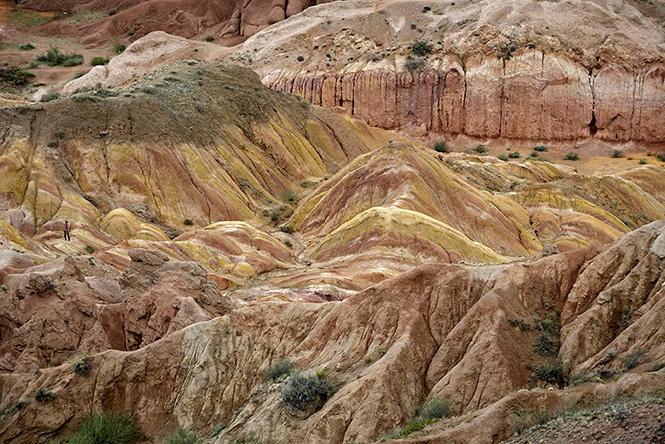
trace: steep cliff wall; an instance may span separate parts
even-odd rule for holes
[[[348,73],[294,73],[290,70],[272,71],[262,79],[269,87],[284,92],[300,94],[313,104],[324,106],[342,106],[352,113],[366,120],[369,125],[389,129],[405,129],[424,126],[428,132],[462,134],[482,138],[499,138],[541,140],[572,140],[593,137],[608,141],[665,142],[665,128],[661,111],[665,105],[665,64],[657,63],[635,68],[623,65],[609,65],[589,73],[583,66],[565,57],[531,50],[510,60],[482,57],[476,57],[466,62],[466,70],[459,56],[443,55],[438,67],[414,72],[380,67]]]
[[[501,7],[489,2],[453,3],[396,1],[383,4],[363,0],[326,4],[285,20],[250,38],[230,59],[251,66],[268,86],[279,91],[300,94],[311,103],[327,107],[341,106],[375,126],[421,135],[427,132],[466,135],[479,138],[499,138],[529,140],[579,140],[592,137],[604,141],[665,142],[665,120],[660,112],[665,106],[665,8],[636,5],[608,0],[570,4],[514,0]]]

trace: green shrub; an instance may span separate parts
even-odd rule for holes
[[[614,149],[611,156],[613,158],[619,158],[623,156],[623,154],[622,150]]]
[[[206,35],[204,39],[204,41],[209,42],[211,42],[215,40],[215,37],[212,35]]]
[[[74,361],[71,365],[72,369],[76,374],[84,376],[88,376],[90,372],[91,367],[89,362],[87,358],[85,356],[82,360],[78,361]]]
[[[280,399],[283,406],[287,406],[294,411],[305,411],[312,407],[317,411],[326,402],[329,397],[337,391],[339,387],[339,383],[330,380],[326,377],[321,377],[314,375],[309,375],[295,374],[290,379],[282,391]]]
[[[301,62],[304,61],[304,57],[302,56],[298,56],[297,59],[297,61]]]
[[[448,417],[453,413],[450,404],[450,400],[441,397],[437,395],[435,395],[425,401],[418,409],[420,419],[430,421],[436,419],[444,418]]]
[[[554,336],[558,335],[560,327],[557,317],[555,313],[549,313],[547,317],[543,320],[539,317],[534,317],[534,323],[535,327],[550,334],[550,335]]]
[[[508,156],[510,158],[518,158],[520,157],[520,153],[516,151],[509,153]]]
[[[113,44],[114,50],[116,53],[117,54],[121,54],[126,49],[126,45],[122,44],[119,37],[116,36],[114,39]]]
[[[6,83],[8,83],[14,86],[21,87],[26,85],[34,75],[33,74],[22,69],[14,66],[7,67],[0,67],[0,80]]]
[[[276,382],[284,377],[289,375],[295,370],[295,366],[289,357],[284,357],[273,364],[267,367],[264,373],[264,378],[271,381]]]
[[[539,152],[544,152],[548,151],[548,147],[543,145],[537,145],[533,147],[534,151]]]
[[[88,254],[92,254],[96,251],[94,247],[90,245],[86,245],[84,249]]]
[[[35,49],[35,47],[33,44],[29,43],[27,43],[19,45],[19,50],[23,51],[27,51]]]
[[[485,144],[480,144],[475,147],[475,152],[481,154],[489,152]]]
[[[104,65],[108,63],[109,63],[109,59],[102,56],[96,56],[92,58],[90,62],[91,66],[95,66]]]
[[[538,355],[547,357],[553,355],[556,350],[554,341],[551,335],[542,330],[534,345],[534,350]]]
[[[36,59],[38,62],[45,63],[49,66],[63,65],[68,58],[65,54],[60,51],[58,47],[52,46],[43,54],[39,55]],[[75,56],[77,54],[71,54]]]
[[[506,155],[500,154],[502,155],[498,155],[497,157],[499,160],[506,161],[508,160],[508,157]]]
[[[84,63],[84,57],[80,54],[71,54],[67,56],[65,60],[62,64],[62,66],[67,67],[69,67],[81,65]]]
[[[405,67],[411,72],[421,70],[425,67],[425,62],[426,61],[421,58],[413,58],[409,55],[406,60]]]
[[[66,442],[68,444],[128,444],[132,442],[136,433],[136,429],[130,414],[114,413],[107,413],[103,412],[99,414],[94,414],[83,421],[75,434],[70,437]]]
[[[114,15],[118,13],[118,9],[116,8],[111,8],[108,13],[109,17],[110,16]]]
[[[622,362],[626,371],[634,368],[641,363],[643,358],[645,354],[645,349],[639,349],[632,352],[627,356],[623,358]]]
[[[568,152],[564,158],[564,160],[570,160],[575,161],[579,160],[579,156],[577,153],[573,152]]]
[[[412,46],[412,53],[420,57],[425,57],[432,52],[432,48],[430,42],[426,40],[420,40],[415,42]]]
[[[643,165],[647,164],[647,163],[646,159],[643,158],[639,160],[639,164]]]
[[[280,229],[283,232],[289,234],[293,233],[294,231],[293,227],[289,225],[283,225],[285,226],[281,226]]]
[[[193,225],[193,221],[191,219],[185,218],[187,219],[184,219],[183,223],[184,225],[189,226]]]
[[[439,141],[434,144],[434,150],[441,153],[448,153],[449,151],[449,149],[446,141]]]
[[[659,161],[664,162],[665,162],[665,153],[660,153],[662,154],[657,154],[656,156]]]
[[[521,331],[526,331],[530,330],[531,326],[529,323],[520,317],[517,317],[513,319],[508,319],[508,323],[512,326],[515,327],[519,327]]]
[[[178,429],[166,438],[165,444],[201,444],[203,440],[197,438],[195,434],[181,429]]]
[[[36,401],[44,403],[45,402],[49,402],[56,398],[56,394],[48,390],[43,387],[39,387],[34,393],[34,397]]]
[[[560,388],[565,387],[566,383],[565,371],[563,363],[558,359],[552,363],[548,362],[544,363],[537,366],[533,367],[533,372],[531,379],[534,384],[540,381],[547,383],[556,385]]]
[[[0,419],[5,419],[3,418],[7,415],[12,415],[16,413],[24,408],[26,403],[27,403],[27,400],[23,399],[19,399],[21,400],[18,400],[13,403],[3,411],[0,415]]]

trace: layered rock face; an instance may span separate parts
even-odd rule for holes
[[[193,323],[209,320],[230,311],[230,304],[219,292],[216,285],[208,281],[208,274],[199,264],[192,262],[174,262],[161,252],[138,248],[129,251],[131,261],[122,274],[92,257],[66,257],[44,265],[31,266],[17,270],[3,267],[1,310],[3,314],[0,363],[0,372],[6,373],[31,371],[37,368],[58,365],[71,358],[110,349],[121,350],[135,350]]]
[[[479,408],[458,426],[434,429],[419,442],[499,442],[515,432],[508,418],[517,409],[557,408],[567,399],[597,399],[617,390],[629,393],[663,387],[663,373],[650,372],[651,364],[665,359],[662,336],[665,225],[661,220],[629,234],[603,252],[593,247],[551,256],[532,263],[480,267],[438,264],[424,265],[342,301],[325,304],[262,303],[234,311],[225,316],[191,326],[130,354],[111,351],[90,357],[91,376],[77,376],[68,365],[40,370],[39,374],[0,375],[0,394],[4,407],[33,393],[39,386],[49,387],[58,397],[49,405],[28,400],[18,412],[6,416],[0,427],[2,439],[18,443],[39,442],[72,429],[87,410],[130,410],[144,433],[154,435],[174,426],[203,431],[207,436],[219,421],[228,426],[212,442],[257,437],[266,440],[289,438],[312,443],[342,443],[375,440],[414,415],[417,404],[428,395],[448,396],[456,413]],[[321,370],[346,378],[343,387],[317,412],[296,415],[278,401],[285,382],[261,386],[261,369],[287,355],[302,369]],[[505,394],[527,384],[533,367],[560,359],[573,371],[618,372],[606,382],[585,384],[572,389]],[[554,342],[551,352],[535,351],[544,319]],[[633,367],[626,367],[625,360],[641,349],[642,359]],[[532,326],[523,329],[515,318]]]
[[[237,220],[250,221],[269,217],[262,214],[287,212],[291,204],[282,197],[305,179],[333,173],[355,156],[382,146],[392,136],[370,128],[346,115],[303,105],[295,99],[269,90],[248,70],[189,61],[158,71],[129,90],[111,91],[103,88],[27,109],[5,108],[0,116],[5,131],[0,149],[0,211],[2,219],[27,236],[53,246],[56,252],[82,252],[87,245],[94,251],[126,240],[162,241],[175,237],[187,228],[204,227],[220,221]],[[72,243],[64,243],[61,234],[65,220],[69,220],[74,234]]]
[[[516,0],[503,8],[493,5],[392,2],[386,5],[360,1],[326,5],[274,26],[248,40],[234,57],[255,68],[267,85],[281,91],[301,94],[312,103],[324,106],[341,106],[374,126],[403,130],[420,136],[428,133],[461,134],[484,139],[498,138],[541,141],[597,139],[609,142],[665,142],[665,131],[659,110],[665,105],[665,35],[661,29],[665,12],[656,7],[646,10],[612,1],[575,3],[575,20],[569,20],[571,5]],[[612,30],[608,36],[603,26]]]
[[[340,74],[295,74],[289,71],[273,72],[263,80],[271,87],[280,91],[300,94],[312,103],[323,106],[341,106],[364,119],[372,126],[416,132],[420,128],[432,133],[464,134],[479,138],[496,138],[538,140],[575,140],[593,137],[606,141],[665,142],[662,117],[659,112],[665,102],[665,88],[663,84],[665,64],[656,64],[642,68],[627,68],[607,67],[591,74],[582,66],[563,56],[551,55],[536,51],[526,51],[508,61],[479,57],[466,61],[466,70],[457,56],[445,56],[442,61],[443,69],[412,72],[407,70],[380,68]]]

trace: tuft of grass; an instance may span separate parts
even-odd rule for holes
[[[294,232],[294,230],[292,226],[288,225],[284,225],[280,227],[280,230],[285,233],[290,234]]]
[[[74,435],[67,439],[67,444],[128,444],[132,442],[136,434],[136,428],[130,414],[126,413],[109,413],[103,412],[101,413],[92,415],[83,421]]]
[[[193,225],[193,221],[191,219],[185,218],[187,219],[184,219],[183,223],[184,225],[189,226]]]
[[[520,153],[516,151],[514,151],[508,154],[509,159],[510,158],[518,158],[520,157]]]
[[[16,9],[8,12],[6,19],[8,24],[17,27],[30,27],[39,26],[49,22],[50,18],[44,15],[25,9]]]
[[[452,410],[449,399],[434,395],[426,400],[418,407],[419,417],[422,420],[430,421],[448,417],[452,415]]]
[[[627,371],[634,368],[639,365],[642,361],[644,357],[645,353],[645,349],[639,349],[632,352],[627,356],[623,358],[622,362],[625,370]]]
[[[58,92],[52,92],[44,94],[41,98],[40,101],[41,102],[49,102],[57,99],[60,97],[60,93]]]
[[[586,370],[581,370],[577,371],[572,371],[569,376],[569,380],[568,382],[570,386],[575,386],[582,383],[590,381],[592,379],[590,373]]]
[[[289,357],[284,357],[273,364],[267,367],[264,373],[264,379],[274,382],[277,382],[285,377],[290,375],[295,370],[295,366]]]
[[[211,433],[210,437],[212,438],[217,436],[226,426],[222,423],[218,423]]]
[[[497,156],[498,159],[504,161],[508,161],[508,157],[505,155],[502,154]]]
[[[539,152],[544,152],[548,151],[548,147],[543,145],[535,145],[533,148],[534,151]]]
[[[188,432],[182,429],[178,429],[167,437],[164,444],[202,444],[202,439],[197,438],[193,432]]]
[[[33,44],[29,43],[27,43],[19,45],[19,50],[24,51],[29,51],[35,49],[35,47]]]
[[[337,381],[331,380],[325,376],[295,374],[290,379],[282,391],[280,398],[282,405],[290,408],[294,411],[306,411],[312,407],[317,410],[338,390],[341,384]]]
[[[35,400],[42,403],[49,402],[55,399],[57,395],[51,391],[40,386],[35,392],[34,395]]]
[[[574,152],[570,152],[565,155],[564,160],[568,160],[575,161],[579,160],[579,156],[578,153]]]
[[[298,193],[294,191],[287,190],[282,193],[282,199],[291,203],[298,203],[299,199]]]
[[[487,153],[488,152],[488,148],[483,144],[478,144],[474,149],[475,152],[481,154]]]
[[[623,154],[622,150],[616,149],[612,151],[611,157],[614,158],[620,158],[624,155]]]

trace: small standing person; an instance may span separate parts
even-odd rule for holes
[[[70,231],[68,223],[68,221],[65,221],[64,234],[64,238],[66,241],[70,241]]]

